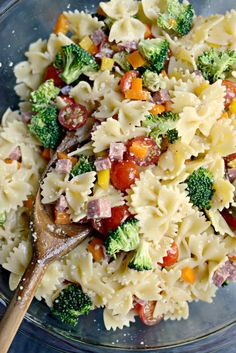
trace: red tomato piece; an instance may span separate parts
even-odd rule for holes
[[[171,246],[170,250],[167,251],[167,256],[163,257],[163,263],[161,265],[165,267],[167,266],[171,266],[173,265],[177,262],[179,253],[177,244],[175,243],[177,242],[173,242]]]
[[[148,137],[140,136],[142,137],[137,137],[132,139],[128,141],[127,146],[127,151],[125,155],[125,159],[133,161],[139,166],[148,166],[157,163],[161,154],[161,150],[158,147],[154,139]]]
[[[86,124],[88,117],[88,112],[86,108],[82,105],[78,104],[72,104],[60,109],[58,119],[60,124],[67,129],[71,131],[79,128]]]
[[[121,191],[125,191],[125,190],[130,188],[133,183],[134,183],[136,178],[139,178],[139,172],[137,168],[137,165],[132,161],[127,161],[116,162],[112,164],[111,173],[111,182],[113,186],[117,189]]]
[[[236,211],[232,209],[223,209],[223,212],[222,210],[221,214],[229,226],[229,227],[233,229],[231,230],[236,230]]]
[[[54,81],[55,86],[62,88],[65,84],[60,77],[61,70],[60,70],[56,68],[52,65],[50,65],[47,69],[46,73],[45,74],[44,80],[47,81],[45,80],[53,79]]]
[[[225,103],[225,108],[228,108],[234,98],[236,98],[236,84],[228,80],[223,80],[222,83],[226,88]]]
[[[127,205],[123,205],[121,206],[113,207],[111,210],[111,218],[95,219],[92,220],[92,224],[93,228],[103,235],[108,235],[109,231],[113,231],[130,216],[130,212],[128,211],[128,207]]]
[[[158,324],[163,318],[163,316],[162,315],[155,318],[154,319],[153,315],[157,301],[149,301],[143,304],[136,304],[135,308],[137,309],[139,316],[141,320],[144,324],[148,326],[152,326]]]
[[[132,70],[127,72],[122,76],[120,83],[120,89],[123,94],[125,94],[125,92],[131,88],[132,79],[138,77],[139,75],[138,71]]]
[[[60,98],[63,99],[64,102],[68,105],[72,105],[76,104],[75,100],[71,97],[63,95],[61,95]]]

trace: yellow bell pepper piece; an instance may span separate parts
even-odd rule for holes
[[[209,87],[209,83],[205,82],[202,83],[202,84],[195,89],[195,93],[197,96],[201,96],[200,95],[203,91]]]
[[[89,36],[87,36],[83,38],[79,43],[80,47],[87,51],[89,51],[91,47],[92,47],[94,43],[93,42]]]
[[[97,174],[98,181],[98,185],[104,189],[106,191],[107,191],[109,186],[110,180],[110,169],[106,169],[106,170],[99,171]]]
[[[236,114],[236,98],[234,98],[231,103],[229,107],[229,111],[233,114]]]
[[[106,57],[103,57],[102,60],[101,65],[101,69],[102,71],[107,70],[111,71],[113,67],[114,63],[114,59]]]

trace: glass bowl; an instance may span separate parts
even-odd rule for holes
[[[83,350],[94,352],[109,352],[113,349],[121,351],[135,351],[144,350],[159,351],[171,353],[212,352],[236,340],[236,283],[219,290],[213,304],[198,302],[190,305],[190,315],[189,320],[161,322],[158,326],[146,327],[138,321],[130,327],[114,332],[105,330],[103,323],[101,310],[97,310],[79,319],[79,325],[74,329],[68,331],[68,327],[61,325],[48,315],[49,311],[46,305],[42,302],[34,301],[31,306],[22,329],[53,347],[66,352],[73,352]],[[17,108],[17,99],[13,89],[15,82],[12,66],[24,58],[24,54],[29,44],[40,38],[47,38],[51,31],[56,18],[61,11],[67,9],[83,9],[94,12],[98,4],[98,0],[50,0],[17,0],[10,0],[1,2],[0,9],[0,41],[1,45],[0,58],[0,113],[2,114],[9,105],[12,109]],[[198,14],[208,15],[212,13],[223,12],[232,8],[236,8],[235,0],[193,0],[192,2]],[[4,306],[12,295],[8,289],[8,274],[0,269],[0,314],[3,314]]]

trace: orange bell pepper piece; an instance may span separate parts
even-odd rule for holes
[[[98,262],[99,261],[104,257],[104,254],[103,247],[102,247],[104,243],[103,242],[100,238],[94,237],[89,243],[87,249],[92,255],[94,260],[94,261]]]
[[[6,164],[11,164],[15,161],[14,160],[7,158],[4,160]],[[21,162],[17,161],[17,167],[19,170],[21,166]]]
[[[149,39],[153,38],[153,37],[150,26],[146,24],[146,31],[144,35],[144,37],[145,39]]]
[[[129,152],[135,155],[135,157],[139,158],[143,160],[145,159],[148,153],[150,146],[148,146],[144,144],[139,141],[134,141],[130,147],[129,148]]]
[[[57,34],[60,33],[67,34],[67,33],[69,30],[69,24],[67,19],[63,13],[61,13],[58,18],[53,30],[53,33]]]
[[[28,208],[30,211],[32,209],[34,200],[33,196],[29,196],[27,200],[25,201],[24,202],[24,207]]]
[[[49,148],[44,148],[42,152],[42,157],[47,161],[49,161],[51,158],[51,149]]]
[[[184,281],[190,284],[194,284],[196,279],[195,273],[193,269],[190,267],[188,266],[182,269],[182,273],[181,276]]]
[[[165,106],[160,104],[157,104],[153,106],[151,110],[149,110],[150,113],[154,115],[158,115],[162,113],[166,110]]]
[[[78,161],[76,157],[71,157],[66,154],[67,153],[61,152],[57,152],[58,159],[68,159],[72,162],[72,166],[74,166],[77,162]]]
[[[126,56],[126,58],[130,64],[131,64],[134,69],[138,68],[139,67],[144,65],[145,64],[145,60],[144,59],[139,52],[140,51],[135,51],[130,54]]]

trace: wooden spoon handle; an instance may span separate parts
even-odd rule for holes
[[[32,259],[16,290],[15,294],[12,299],[7,309],[5,314],[0,323],[0,349],[1,353],[7,353],[10,346],[24,317],[34,297],[35,293],[41,282],[42,278],[47,266],[41,262],[36,260],[37,259]]]

